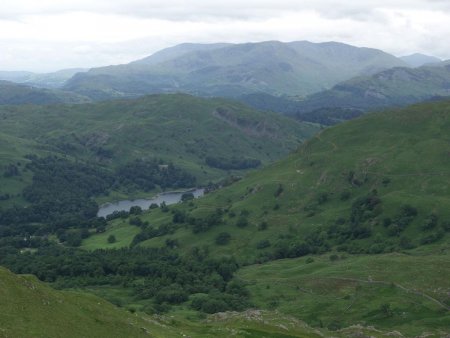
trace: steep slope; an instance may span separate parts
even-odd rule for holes
[[[6,81],[0,81],[0,105],[10,105],[33,104],[47,104],[70,103],[85,103],[91,100],[81,95],[70,92],[38,88],[26,85],[13,83]]]
[[[378,70],[407,65],[398,58],[375,49],[359,48],[338,43],[327,43],[315,44],[308,42],[283,43],[275,41],[225,45],[182,45],[163,51],[143,60],[126,65],[96,68],[82,74],[78,74],[69,80],[65,88],[97,99],[119,96],[135,96],[150,93],[172,92],[179,91],[207,96],[234,96],[261,91],[277,95],[284,94],[305,95],[325,89],[343,80],[362,74],[370,74]]]
[[[0,310],[2,314],[0,318],[0,337],[49,337],[152,337],[149,323],[138,317],[130,314],[97,297],[88,294],[56,291],[42,283],[32,276],[17,276],[0,266]]]

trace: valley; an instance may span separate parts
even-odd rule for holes
[[[156,1],[38,2],[8,0],[0,5],[0,309],[0,337],[27,338],[93,337],[216,338],[450,338],[450,50],[444,42],[450,17],[442,1],[355,3],[324,0],[312,2],[204,2]]]

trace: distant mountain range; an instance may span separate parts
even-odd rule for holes
[[[63,86],[65,82],[75,75],[76,73],[89,71],[88,69],[78,68],[74,68],[70,69],[65,69],[54,72],[48,73],[37,73],[22,71],[0,71],[0,80],[9,81],[17,83],[25,84],[45,88],[59,88]]]
[[[356,76],[373,74],[381,70],[407,65],[404,61],[382,51],[368,48],[360,48],[336,42],[314,43],[303,41],[287,43],[269,41],[258,43],[232,44],[184,44],[167,49],[141,60],[124,65],[94,68],[84,73],[78,73],[65,84],[64,89],[76,92],[94,99],[107,99],[113,97],[132,97],[150,93],[173,92],[183,92],[203,96],[226,96],[233,97],[256,92],[263,92],[275,95],[298,95],[303,96],[327,89],[340,82]]]
[[[401,106],[436,97],[449,95],[449,73],[448,64],[435,57],[421,54],[414,54],[399,58],[376,49],[360,48],[336,42],[316,43],[301,41],[287,43],[268,41],[269,42],[234,44],[225,43],[207,44],[197,44],[187,43],[164,49],[150,56],[127,64],[89,69],[69,69],[47,74],[38,74],[27,72],[0,72],[0,78],[11,82],[2,82],[0,86],[0,104],[13,104],[32,103],[36,104],[79,103],[117,98],[133,98],[152,93],[168,93],[181,92],[199,96],[233,97],[256,108],[294,115],[304,120],[326,124],[331,124],[360,115],[365,111],[391,106]]]

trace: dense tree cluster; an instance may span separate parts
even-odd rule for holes
[[[231,258],[211,259],[205,250],[194,248],[188,256],[182,257],[169,248],[157,249],[146,249],[140,248],[113,250],[99,250],[90,252],[74,249],[68,249],[53,244],[49,244],[32,253],[24,253],[20,255],[8,254],[0,256],[0,264],[6,266],[17,273],[35,274],[41,280],[53,283],[58,287],[79,287],[105,285],[120,285],[132,290],[137,299],[150,299],[156,304],[178,304],[186,302],[192,294],[204,294],[211,300],[200,298],[192,302],[193,308],[210,313],[225,310],[241,310],[248,306],[248,295],[243,285],[232,278],[234,273],[238,268],[238,264]]]
[[[153,190],[156,186],[160,186],[163,190],[169,188],[185,188],[195,186],[195,182],[196,180],[194,176],[179,168],[176,168],[172,163],[166,164],[160,160],[153,159],[149,160],[136,160],[125,165],[119,168],[116,175],[120,185],[146,191]]]
[[[205,159],[206,164],[211,167],[226,170],[242,170],[246,169],[255,168],[261,165],[261,161],[256,159],[242,158],[234,158],[236,157],[231,158],[213,157],[210,156]]]

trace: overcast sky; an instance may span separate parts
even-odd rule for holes
[[[47,71],[75,67],[90,67],[124,63],[147,56],[160,49],[184,42],[240,42],[272,40],[288,41],[303,40],[318,42],[334,40],[360,46],[379,48],[396,55],[403,55],[419,52],[433,55],[450,60],[450,0],[219,0],[0,0],[0,70],[18,70]]]

